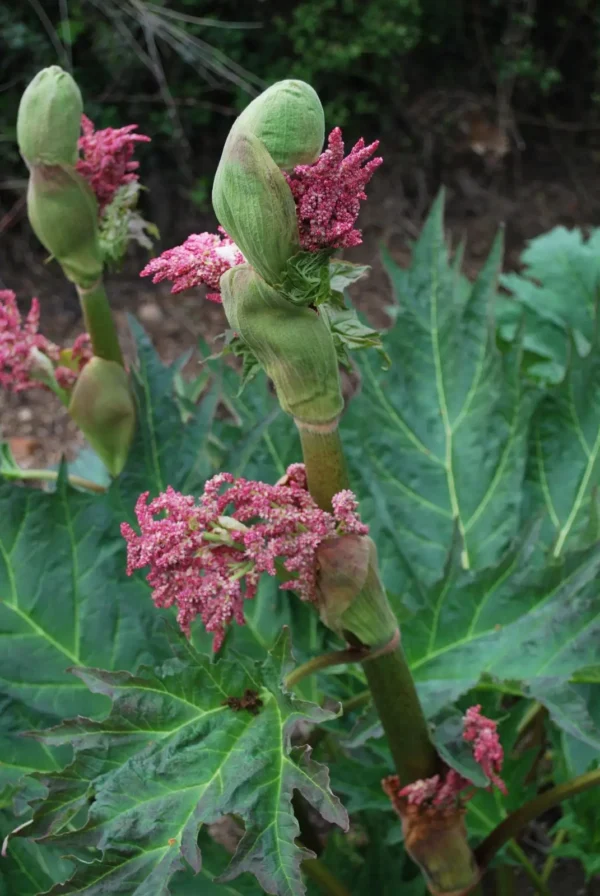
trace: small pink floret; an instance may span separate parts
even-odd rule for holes
[[[40,306],[37,298],[33,298],[29,312],[23,321],[17,305],[15,293],[10,290],[0,290],[0,385],[11,391],[18,392],[26,389],[46,387],[35,374],[46,373],[46,365],[51,376],[53,372],[59,385],[69,390],[74,385],[80,371],[92,356],[90,339],[87,333],[78,336],[71,350],[71,356],[76,365],[74,370],[61,365],[61,349],[38,332],[40,315]]]
[[[147,135],[133,133],[138,126],[134,123],[118,129],[108,128],[96,131],[90,119],[83,115],[82,120],[83,135],[79,140],[79,147],[83,156],[77,163],[77,171],[87,180],[95,194],[98,201],[100,214],[105,209],[121,186],[138,180],[139,162],[132,159],[137,143],[151,142]]]
[[[171,292],[175,294],[190,288],[203,285],[214,291],[207,294],[207,298],[212,301],[220,302],[219,284],[221,276],[230,268],[244,263],[245,259],[242,253],[223,229],[219,228],[220,234],[203,233],[190,235],[182,245],[167,250],[158,257],[150,261],[141,272],[140,276],[152,276],[152,282],[157,283],[167,280],[173,283]]]
[[[221,646],[227,625],[233,620],[240,624],[244,622],[243,601],[255,597],[260,577],[264,572],[275,577],[279,564],[290,576],[280,587],[293,590],[304,600],[313,600],[316,592],[315,554],[322,541],[343,534],[364,534],[368,531],[355,512],[356,502],[347,496],[341,500],[342,513],[328,513],[318,507],[304,486],[305,479],[301,465],[295,464],[288,469],[287,485],[273,485],[234,477],[227,473],[218,474],[208,481],[198,503],[170,488],[148,504],[148,492],[140,495],[135,510],[140,530],[139,535],[125,522],[120,529],[127,542],[128,563],[127,572],[150,566],[147,579],[153,590],[153,600],[158,607],[178,606],[178,623],[188,635],[191,622],[199,614],[207,631],[213,633],[215,651]]]
[[[354,226],[360,210],[360,201],[367,199],[365,189],[375,171],[382,163],[383,159],[379,157],[371,158],[379,146],[378,140],[366,147],[362,137],[344,159],[344,145],[340,128],[335,128],[329,136],[327,148],[314,164],[297,166],[291,174],[285,174],[296,204],[301,246],[308,251],[316,251],[329,248],[338,249],[359,245],[362,241],[362,233]]]
[[[406,786],[398,791],[398,796],[403,798],[411,805],[445,809],[462,806],[475,794],[476,790],[472,782],[453,769],[448,769],[443,776],[439,774],[427,779],[421,779]],[[463,719],[463,737],[466,742],[473,744],[473,755],[491,784],[496,786],[502,793],[506,793],[506,786],[499,776],[503,762],[503,751],[497,731],[497,723],[481,715],[481,705],[476,705],[468,709]]]

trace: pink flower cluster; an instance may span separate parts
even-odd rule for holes
[[[76,169],[88,182],[96,195],[101,213],[112,200],[119,187],[138,180],[137,170],[140,163],[132,159],[136,144],[150,141],[150,137],[140,134],[133,134],[138,125],[132,124],[118,129],[108,128],[96,131],[90,119],[83,115],[82,120],[83,135],[79,140],[79,147],[83,156],[77,163]]]
[[[381,157],[370,158],[379,146],[378,140],[366,147],[362,137],[356,144],[345,159],[341,128],[335,128],[328,137],[328,147],[314,164],[297,166],[291,174],[285,174],[296,203],[301,246],[308,251],[316,251],[329,248],[338,249],[356,246],[362,242],[361,232],[354,227],[360,208],[360,201],[366,199],[365,188],[375,171],[384,162]]]
[[[345,248],[359,245],[362,240],[361,232],[354,227],[360,208],[360,201],[366,199],[365,188],[375,171],[384,160],[379,157],[371,158],[379,145],[377,141],[366,147],[362,137],[345,159],[341,129],[335,128],[329,136],[328,147],[314,164],[297,166],[291,174],[284,173],[295,201],[301,247],[307,251]],[[154,284],[166,280],[173,282],[172,294],[203,284],[218,291],[220,278],[228,269],[245,261],[243,254],[220,226],[220,236],[208,233],[193,234],[181,245],[168,250],[145,266],[139,276],[153,276]],[[211,292],[206,297],[213,301],[221,301],[219,292]]]
[[[56,345],[39,333],[40,306],[37,298],[32,299],[30,310],[23,321],[17,305],[15,293],[10,290],[0,290],[0,386],[15,392],[45,385],[40,379],[53,375],[60,387],[71,390],[79,373],[92,355],[88,333],[78,336],[70,352],[64,352]]]
[[[152,283],[168,280],[174,283],[171,292],[175,294],[192,287],[205,285],[214,291],[206,295],[210,301],[220,302],[219,284],[222,274],[232,267],[246,262],[244,256],[223,228],[219,227],[219,234],[202,233],[190,235],[183,244],[168,250],[148,263],[141,272],[140,276],[153,276]]]
[[[499,776],[503,762],[503,751],[497,731],[497,723],[481,715],[481,705],[476,705],[468,709],[463,719],[463,737],[466,742],[472,743],[474,757],[489,781],[506,794],[505,784]],[[397,796],[405,799],[408,805],[430,807],[442,810],[454,808],[473,796],[474,790],[469,793],[469,788],[473,788],[472,782],[453,769],[448,769],[443,776],[438,774],[427,779],[416,781],[398,790]]]
[[[179,626],[188,634],[192,620],[199,614],[207,631],[214,634],[213,650],[218,650],[224,638],[226,627],[232,620],[244,624],[243,601],[255,596],[261,574],[276,575],[277,571],[291,576],[279,587],[296,591],[303,600],[314,600],[316,585],[315,553],[322,541],[343,534],[367,534],[368,528],[358,518],[356,500],[350,491],[342,491],[333,498],[333,514],[321,510],[308,493],[302,465],[292,465],[282,483],[274,485],[234,477],[227,473],[218,474],[207,482],[197,505],[193,497],[180,494],[170,487],[157,498],[147,503],[148,492],[139,497],[135,510],[141,534],[137,534],[127,523],[122,524],[121,531],[127,543],[128,559],[127,572],[150,566],[147,579],[153,590],[153,599],[157,607],[177,605]]]

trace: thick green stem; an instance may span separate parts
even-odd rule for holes
[[[372,696],[392,753],[397,773],[403,785],[434,775],[439,769],[440,760],[430,739],[428,728],[401,643],[394,650],[362,664]]]
[[[104,286],[101,280],[89,289],[77,288],[84,317],[86,329],[90,336],[94,355],[107,360],[116,362],[123,367],[123,358],[119,343],[115,324]]]
[[[440,762],[430,739],[428,728],[401,645],[399,643],[394,649],[365,662],[363,666],[373,700],[389,742],[397,773],[404,785],[435,774]],[[309,490],[317,503],[324,509],[330,510],[332,496],[349,485],[341,440],[337,428],[310,427],[296,421],[300,434]]]
[[[538,795],[503,820],[476,849],[475,853],[479,866],[483,869],[490,863],[494,856],[506,843],[514,838],[529,823],[541,814],[563,801],[584,791],[600,784],[600,769],[596,769]]]
[[[349,481],[340,436],[336,423],[321,427],[309,426],[296,421],[300,435],[305,466],[307,474],[309,491],[316,502],[323,510],[331,511],[331,499],[338,492],[349,487]]]

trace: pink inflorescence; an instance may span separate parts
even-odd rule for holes
[[[40,307],[37,298],[32,299],[30,310],[23,321],[17,305],[15,293],[10,290],[0,290],[0,384],[5,388],[16,392],[31,388],[43,387],[45,383],[39,378],[54,374],[59,386],[67,389],[72,388],[80,371],[91,356],[91,348],[88,334],[83,334],[76,339],[71,351],[71,360],[74,370],[61,364],[61,349],[38,332],[40,315]]]
[[[137,143],[150,142],[149,136],[133,133],[138,125],[132,124],[118,129],[108,128],[96,131],[90,119],[83,115],[82,120],[83,135],[79,140],[79,147],[83,156],[77,163],[77,170],[88,182],[96,195],[101,213],[112,200],[117,190],[122,186],[138,179],[137,169],[140,163],[132,159]]]
[[[207,294],[207,298],[216,302],[220,302],[219,284],[221,276],[232,267],[246,262],[244,256],[223,228],[219,227],[220,234],[203,233],[190,235],[183,244],[168,250],[149,262],[141,272],[140,276],[152,276],[154,284],[167,279],[173,283],[171,292],[175,294],[189,288],[204,285],[215,291]]]
[[[218,474],[207,482],[197,505],[193,497],[183,495],[170,488],[148,504],[148,492],[139,497],[135,510],[141,534],[137,534],[127,523],[122,524],[121,531],[127,542],[128,558],[127,573],[149,565],[147,579],[153,590],[153,599],[157,607],[177,605],[179,626],[188,634],[194,618],[199,614],[207,631],[214,634],[214,649],[218,650],[222,643],[227,625],[234,619],[239,625],[244,623],[243,602],[255,596],[261,574],[276,575],[276,563],[291,576],[279,587],[296,591],[303,600],[314,600],[316,585],[315,553],[322,540],[344,534],[366,534],[369,528],[361,522],[356,512],[357,503],[351,492],[343,491],[333,498],[333,514],[319,509],[305,488],[297,464],[289,469],[288,484],[273,485],[234,477],[227,473]]]
[[[464,803],[473,796],[475,791],[472,782],[453,769],[447,769],[445,774],[414,782],[398,790],[398,796],[404,798],[409,805],[429,807],[442,810],[455,808]],[[503,751],[497,731],[497,723],[481,715],[481,705],[476,705],[468,709],[463,719],[463,737],[465,741],[473,744],[474,757],[491,783],[506,793],[505,784],[499,776],[503,762]]]
[[[285,174],[296,203],[301,246],[308,251],[346,248],[358,245],[362,242],[362,233],[354,227],[360,208],[360,201],[366,199],[365,188],[375,171],[382,163],[383,159],[379,157],[371,158],[378,147],[378,140],[366,147],[362,138],[356,144],[345,159],[341,128],[335,128],[329,136],[328,147],[314,164],[297,166],[291,174]]]

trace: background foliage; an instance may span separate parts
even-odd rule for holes
[[[24,4],[0,3],[1,54],[0,59],[0,159],[4,175],[21,174],[14,139],[17,102],[27,82],[42,66],[57,63],[73,69],[85,97],[86,111],[102,127],[137,120],[154,139],[145,156],[158,166],[168,164],[201,202],[207,194],[207,183],[195,181],[191,170],[200,171],[199,159],[221,146],[231,118],[258,90],[281,77],[298,76],[311,82],[325,102],[328,120],[346,126],[351,137],[368,128],[395,133],[402,144],[411,132],[407,110],[424,89],[456,87],[490,95],[505,89],[517,112],[565,119],[580,128],[596,123],[600,90],[600,13],[594,0],[576,0],[567,6],[559,0],[521,0],[440,4],[434,0],[375,0],[367,5],[353,0],[303,0],[291,3],[269,0],[249,4],[234,0],[180,0],[176,3],[141,0],[28,0]],[[215,159],[207,165],[210,178]]]

